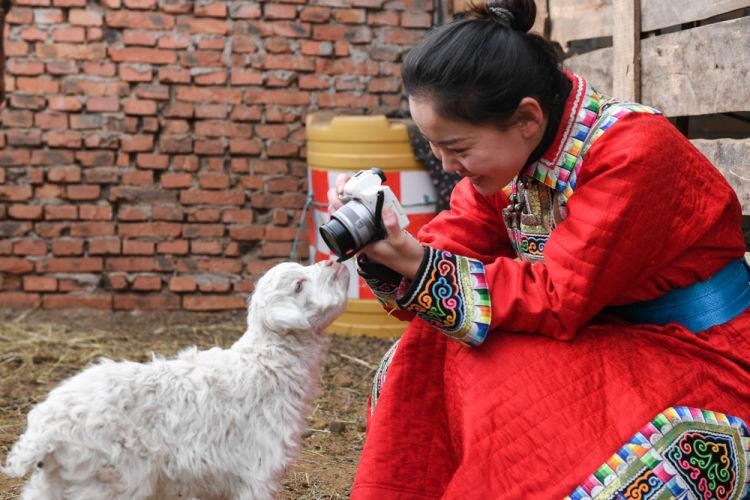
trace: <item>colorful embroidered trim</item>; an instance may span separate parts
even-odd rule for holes
[[[655,114],[661,114],[658,110],[636,103],[623,102],[598,93],[580,76],[571,74],[575,94],[563,135],[552,161],[543,158],[525,168],[523,174],[565,194],[568,198],[572,195],[585,153],[600,135],[625,115],[632,112]]]
[[[373,378],[371,393],[370,410],[370,415],[374,415],[375,408],[380,397],[386,379],[386,375],[399,343],[401,339],[398,339],[388,350],[382,359],[377,369]]]
[[[742,499],[750,496],[750,433],[746,424],[739,418],[717,412],[687,407],[672,407],[658,415],[566,498],[570,500],[595,499],[648,499],[652,498],[703,499]]]
[[[486,337],[489,328],[491,312],[489,292],[485,276],[484,265],[477,260],[455,255],[449,252],[426,247],[425,257],[415,280],[409,285],[408,290],[397,291],[397,304],[403,309],[412,311],[447,335],[468,345],[476,346],[482,343]]]
[[[379,303],[387,309],[392,309],[396,307],[396,292],[399,285],[383,281],[374,277],[367,277],[361,273],[359,273],[365,282],[372,291]]]

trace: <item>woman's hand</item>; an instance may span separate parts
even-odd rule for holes
[[[414,279],[421,263],[424,253],[423,248],[414,237],[404,230],[400,229],[396,212],[387,206],[382,213],[383,222],[386,232],[386,239],[378,240],[363,248],[361,252],[367,255],[368,259],[386,266],[392,269],[408,279]],[[343,192],[343,188],[349,177],[342,174],[336,178],[335,187],[328,191],[329,213],[336,212],[343,204],[339,197]]]

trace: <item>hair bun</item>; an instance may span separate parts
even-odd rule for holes
[[[479,17],[488,17],[510,27],[511,29],[522,32],[528,32],[534,24],[536,16],[536,6],[534,0],[485,0],[483,4],[473,6],[472,11]]]

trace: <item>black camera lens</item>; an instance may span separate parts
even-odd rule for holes
[[[351,234],[341,222],[335,218],[331,218],[331,220],[318,229],[323,239],[330,249],[339,257],[343,257],[347,252],[355,247],[355,242]]]

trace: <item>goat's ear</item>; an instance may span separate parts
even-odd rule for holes
[[[264,315],[265,325],[269,330],[280,331],[305,330],[312,328],[312,326],[307,316],[294,301],[283,301],[268,305]]]

